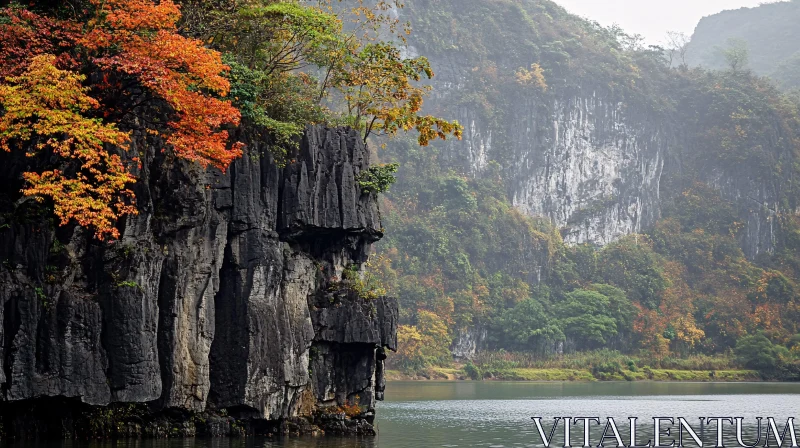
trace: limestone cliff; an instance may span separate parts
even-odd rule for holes
[[[168,163],[156,137],[135,134],[133,152],[144,160],[136,189],[139,214],[127,218],[120,240],[102,244],[80,227],[55,228],[49,211],[31,201],[17,201],[21,171],[27,161],[0,154],[0,178],[4,200],[0,228],[0,293],[3,351],[1,364],[3,430],[9,435],[182,435],[312,431],[320,426],[329,432],[370,433],[376,398],[382,400],[384,348],[396,349],[397,304],[393,299],[365,300],[339,282],[344,269],[363,264],[371,244],[383,236],[375,194],[361,192],[355,177],[369,165],[369,153],[356,131],[318,126],[308,128],[290,163],[281,169],[273,162],[266,137],[245,134],[238,137],[247,144],[246,154],[224,173]]]
[[[497,163],[507,186],[508,196],[517,208],[532,216],[546,217],[561,230],[566,242],[603,246],[627,234],[645,232],[661,217],[663,207],[693,181],[708,183],[718,189],[726,200],[736,203],[745,228],[740,237],[741,246],[749,258],[774,251],[781,237],[775,224],[778,207],[785,197],[779,185],[787,180],[758,171],[752,163],[724,163],[712,157],[702,134],[716,125],[701,102],[703,93],[683,91],[695,80],[682,79],[683,74],[668,70],[661,57],[645,50],[627,51],[608,31],[568,13],[548,0],[502,1],[496,3],[408,0],[400,15],[411,22],[415,31],[410,40],[410,51],[427,55],[437,76],[433,79],[435,96],[425,103],[433,110],[460,121],[465,127],[463,139],[443,145],[444,163],[472,176],[481,176],[493,161]],[[749,143],[777,159],[793,151],[776,121],[763,125],[763,141]],[[541,66],[546,89],[534,89],[521,84],[514,74],[534,62]]]
[[[785,195],[785,180],[778,176],[766,176],[753,165],[743,164],[731,165],[711,160],[704,154],[701,142],[689,137],[695,130],[712,125],[688,123],[651,112],[639,104],[595,92],[580,94],[554,94],[547,97],[520,97],[511,106],[515,113],[501,124],[494,124],[465,108],[459,108],[459,117],[466,124],[463,141],[448,143],[445,153],[449,161],[475,176],[480,176],[490,161],[501,160],[509,197],[517,208],[529,215],[547,218],[560,229],[565,242],[573,244],[587,243],[603,246],[623,236],[648,230],[660,217],[664,206],[693,182],[703,182],[719,190],[723,198],[737,205],[740,220],[745,225],[739,237],[742,249],[749,258],[774,251],[779,244],[780,231],[776,223]],[[768,133],[766,148],[776,159],[791,158],[791,145],[782,141],[781,132],[776,124]],[[694,112],[682,111],[687,117]]]

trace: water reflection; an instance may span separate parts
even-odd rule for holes
[[[0,443],[3,448],[278,448],[374,448],[378,447],[376,438],[362,438],[312,437],[278,439],[259,438],[223,438],[207,439],[203,438],[187,439],[138,439],[107,441],[83,441],[79,440],[7,442]]]
[[[0,448],[373,448],[482,447],[495,448],[541,447],[541,440],[530,417],[541,416],[548,429],[554,416],[598,416],[604,425],[608,417],[615,417],[624,442],[629,442],[628,416],[639,417],[638,441],[643,444],[653,437],[652,416],[685,417],[693,427],[699,430],[698,417],[731,416],[745,417],[745,442],[752,443],[756,440],[756,417],[775,417],[781,431],[788,417],[800,417],[800,384],[776,383],[528,383],[478,382],[397,382],[387,385],[387,402],[379,403],[377,423],[379,432],[378,438],[294,438],[275,440],[261,438],[229,439],[136,440],[100,442],[88,441],[40,442],[0,442]],[[582,446],[582,424],[571,430],[573,446]],[[735,431],[732,426],[725,433],[726,446],[736,447]],[[715,426],[706,427],[706,446],[714,446]],[[592,445],[599,443],[602,427],[594,425],[592,432]],[[556,431],[556,447],[563,444],[563,432]],[[689,441],[687,434],[683,442],[688,446],[696,446]]]

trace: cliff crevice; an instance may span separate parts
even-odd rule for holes
[[[247,144],[247,153],[224,173],[167,161],[157,137],[135,134],[130,154],[139,154],[143,161],[136,190],[139,214],[127,218],[118,242],[98,242],[84,229],[73,226],[56,228],[46,208],[31,201],[17,201],[19,178],[23,161],[6,155],[0,177],[5,185],[0,243],[3,356],[1,360],[4,430],[11,435],[26,436],[42,430],[56,436],[142,434],[158,435],[231,434],[242,432],[310,431],[319,426],[338,432],[370,433],[376,398],[382,398],[383,348],[396,349],[397,303],[385,298],[369,300],[344,292],[319,305],[337,277],[365,262],[370,245],[383,235],[375,195],[361,191],[355,177],[369,166],[369,153],[355,130],[310,126],[286,167],[279,167],[270,156],[268,138],[243,133],[237,137]],[[59,415],[46,402],[63,401]],[[359,410],[342,420],[342,407]],[[135,412],[118,412],[121,406],[135,407]]]

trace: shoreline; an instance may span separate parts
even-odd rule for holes
[[[482,379],[482,381],[558,382],[600,382],[625,381],[629,382],[640,381],[673,382],[766,382],[757,371],[741,369],[718,370],[643,369],[636,371],[621,371],[613,373],[593,373],[587,369],[550,369],[514,368],[497,372]],[[386,370],[386,381],[481,381],[470,378],[463,369],[437,367],[421,374],[409,375],[396,370]]]

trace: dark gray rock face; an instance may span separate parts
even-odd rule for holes
[[[266,142],[246,134],[238,137],[248,144],[245,155],[224,172],[167,164],[152,137],[136,136],[133,151],[145,155],[136,190],[139,215],[127,217],[119,242],[99,243],[83,228],[55,228],[48,211],[30,202],[15,208],[5,202],[0,229],[0,291],[3,355],[0,359],[3,401],[0,408],[7,432],[25,436],[35,424],[49,429],[48,418],[73,422],[52,430],[62,435],[83,433],[81,423],[93,419],[98,406],[115,409],[116,404],[147,404],[134,416],[122,411],[115,413],[123,424],[109,425],[136,434],[230,434],[245,428],[250,431],[301,431],[333,421],[333,431],[370,433],[376,395],[382,398],[384,348],[396,349],[397,303],[390,299],[364,300],[346,289],[332,294],[330,286],[347,269],[365,262],[370,245],[382,236],[376,197],[361,191],[355,178],[369,166],[369,153],[355,130],[309,126],[292,162],[281,168],[272,161]],[[0,169],[5,198],[16,194],[21,161],[10,159]],[[42,415],[37,401],[63,399],[64,416]],[[360,405],[362,423],[346,417],[342,424],[340,407]]]

